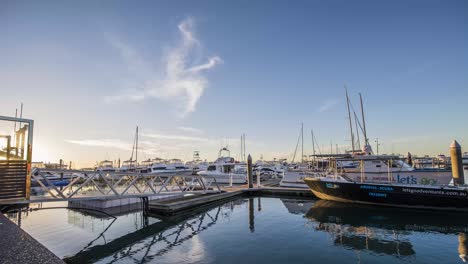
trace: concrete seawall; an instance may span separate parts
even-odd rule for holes
[[[33,238],[23,230],[2,214],[0,214],[0,263],[5,264],[37,264],[41,263],[54,264],[65,264],[62,260]]]

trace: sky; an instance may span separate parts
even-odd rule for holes
[[[368,137],[375,151],[378,137],[380,153],[447,154],[452,140],[457,139],[468,152],[468,2],[464,0],[360,1],[112,1],[18,1],[0,0],[0,115],[13,116],[20,103],[24,103],[23,117],[35,120],[33,154],[33,160],[56,162],[61,158],[82,167],[94,165],[97,160],[130,159],[135,129],[139,125],[139,159],[159,157],[191,160],[193,151],[200,151],[201,159],[214,160],[220,147],[227,145],[233,157],[240,157],[240,135],[246,134],[246,151],[255,159],[292,158],[302,123],[304,123],[304,154],[312,154],[312,128],[322,152],[330,152],[330,144],[341,152],[351,148],[344,87],[347,86],[353,106],[359,115],[359,93],[363,95]]]

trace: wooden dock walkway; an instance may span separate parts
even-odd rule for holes
[[[219,202],[243,196],[269,196],[276,197],[281,196],[307,198],[314,198],[314,196],[309,189],[273,187],[267,187],[253,188],[249,189],[247,185],[239,185],[230,187],[224,186],[222,193],[212,194],[204,194],[188,195],[181,197],[176,197],[158,200],[149,202],[148,207],[149,213],[166,216],[173,215],[211,204],[215,202]]]

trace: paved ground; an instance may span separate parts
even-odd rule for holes
[[[61,264],[65,263],[63,261],[38,242],[28,234],[0,213],[0,263],[5,264],[27,264],[32,263],[37,264],[42,263]]]

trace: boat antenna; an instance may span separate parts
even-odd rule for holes
[[[368,141],[366,129],[365,118],[364,113],[363,102],[361,93],[359,93],[360,98],[361,110],[362,115],[363,129],[365,144],[366,145],[370,144],[368,142]]]
[[[353,153],[355,149],[354,142],[354,137],[352,125],[351,112],[350,114],[349,98],[347,88],[345,84],[345,89],[347,105],[348,114],[349,122],[350,131],[351,135],[352,151]]]

